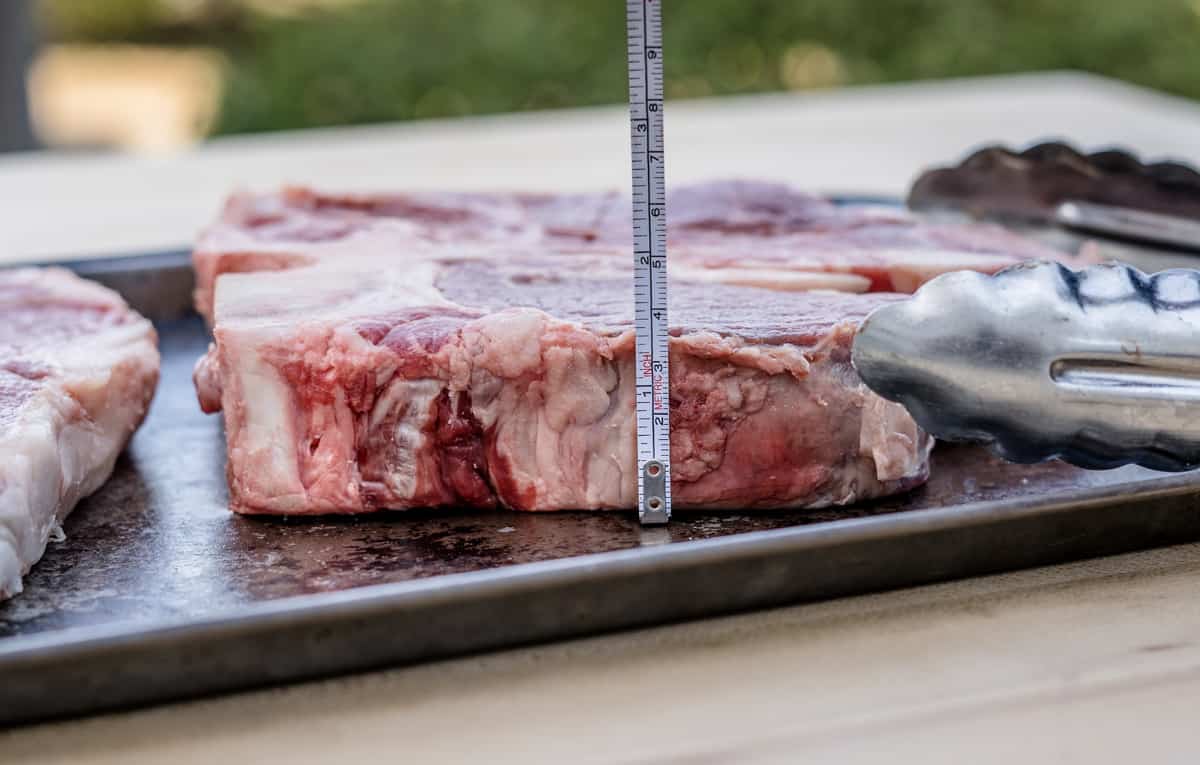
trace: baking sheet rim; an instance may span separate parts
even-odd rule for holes
[[[1194,494],[1200,497],[1200,476],[1185,472],[1142,481],[1145,486],[1132,493],[1128,484],[1090,489],[1064,497],[1023,497],[822,522],[790,528],[742,533],[719,538],[640,547],[385,584],[370,585],[348,590],[296,596],[247,605],[224,614],[174,620],[132,621],[99,627],[77,627],[36,635],[0,639],[0,677],[7,663],[56,659],[69,653],[100,651],[136,644],[267,627],[316,613],[335,621],[349,610],[360,616],[366,611],[382,611],[454,600],[465,595],[484,596],[490,587],[505,591],[513,587],[537,588],[540,582],[563,584],[568,576],[587,581],[612,573],[649,575],[666,567],[689,567],[740,557],[757,557],[826,549],[833,546],[1008,522],[1031,516],[1042,518],[1063,511],[1077,512],[1089,505],[1102,506]]]

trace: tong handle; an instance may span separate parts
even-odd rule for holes
[[[1055,220],[1066,227],[1116,238],[1195,251],[1200,251],[1200,223],[1194,220],[1158,213],[1079,201],[1066,201],[1055,208]]]

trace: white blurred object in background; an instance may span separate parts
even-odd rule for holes
[[[115,148],[139,151],[170,151],[196,143],[208,133],[219,111],[222,88],[222,59],[219,53],[204,49],[174,49],[134,46],[54,45],[43,50],[35,60],[29,74],[29,100],[34,128],[39,139],[49,147],[81,146]]]

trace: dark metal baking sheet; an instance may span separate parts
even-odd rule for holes
[[[233,516],[226,508],[221,420],[199,413],[190,382],[191,366],[207,344],[205,327],[188,309],[191,280],[184,253],[169,253],[147,259],[89,260],[74,266],[117,289],[159,323],[164,375],[149,417],[106,487],[81,504],[65,525],[66,541],[53,544],[26,580],[26,593],[0,606],[0,725],[93,712],[531,642],[921,583],[1200,539],[1200,481],[1195,474],[1167,475],[1135,468],[1090,473],[1058,463],[1009,466],[977,448],[938,448],[931,483],[905,496],[847,508],[805,512],[683,513],[668,528],[640,529],[633,514],[412,512],[345,519],[276,520]]]

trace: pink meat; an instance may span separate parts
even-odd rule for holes
[[[274,274],[230,274],[218,281],[214,346],[197,367],[197,387],[206,408],[225,413],[232,504],[239,512],[287,514],[359,512],[443,505],[531,510],[628,508],[634,501],[633,339],[627,274],[595,268],[565,273],[549,261],[530,256],[521,261],[435,258],[382,275],[372,262],[326,264]],[[674,498],[679,507],[762,508],[839,504],[907,489],[925,480],[930,442],[902,409],[867,392],[849,365],[849,348],[856,323],[873,308],[897,296],[777,292],[736,286],[673,284],[672,431]]]
[[[0,599],[21,591],[21,577],[42,554],[52,532],[81,498],[96,490],[110,476],[115,459],[145,415],[157,381],[159,360],[153,327],[111,291],[59,269],[0,270]]]
[[[614,258],[621,266],[627,262],[630,219],[627,200],[614,193],[544,195],[511,193],[328,194],[293,188],[277,194],[237,194],[229,200],[220,220],[201,236],[193,256],[197,273],[196,307],[211,319],[213,287],[218,274],[281,269],[309,263],[371,257],[396,265],[431,254],[441,256],[450,244],[477,257],[511,258],[514,252]],[[1074,257],[992,225],[931,224],[898,211],[845,208],[778,184],[726,181],[676,188],[669,199],[672,281],[737,284],[789,291],[820,289],[911,292],[938,273],[965,269],[993,272],[1026,259],[1070,259]]]
[[[235,196],[196,247],[197,305],[214,326],[214,344],[196,369],[196,387],[205,412],[224,411],[232,505],[239,513],[347,513],[432,506],[497,507],[531,510],[632,508],[636,486],[628,207],[618,194],[410,194],[334,195],[292,188],[280,194]],[[929,224],[894,211],[849,210],[779,185],[726,182],[676,189],[670,201],[673,498],[681,508],[777,508],[842,504],[905,490],[926,479],[931,441],[899,406],[876,397],[861,384],[848,361],[854,329],[871,310],[942,272],[964,268],[991,272],[1028,258],[1069,257],[994,227]]]

